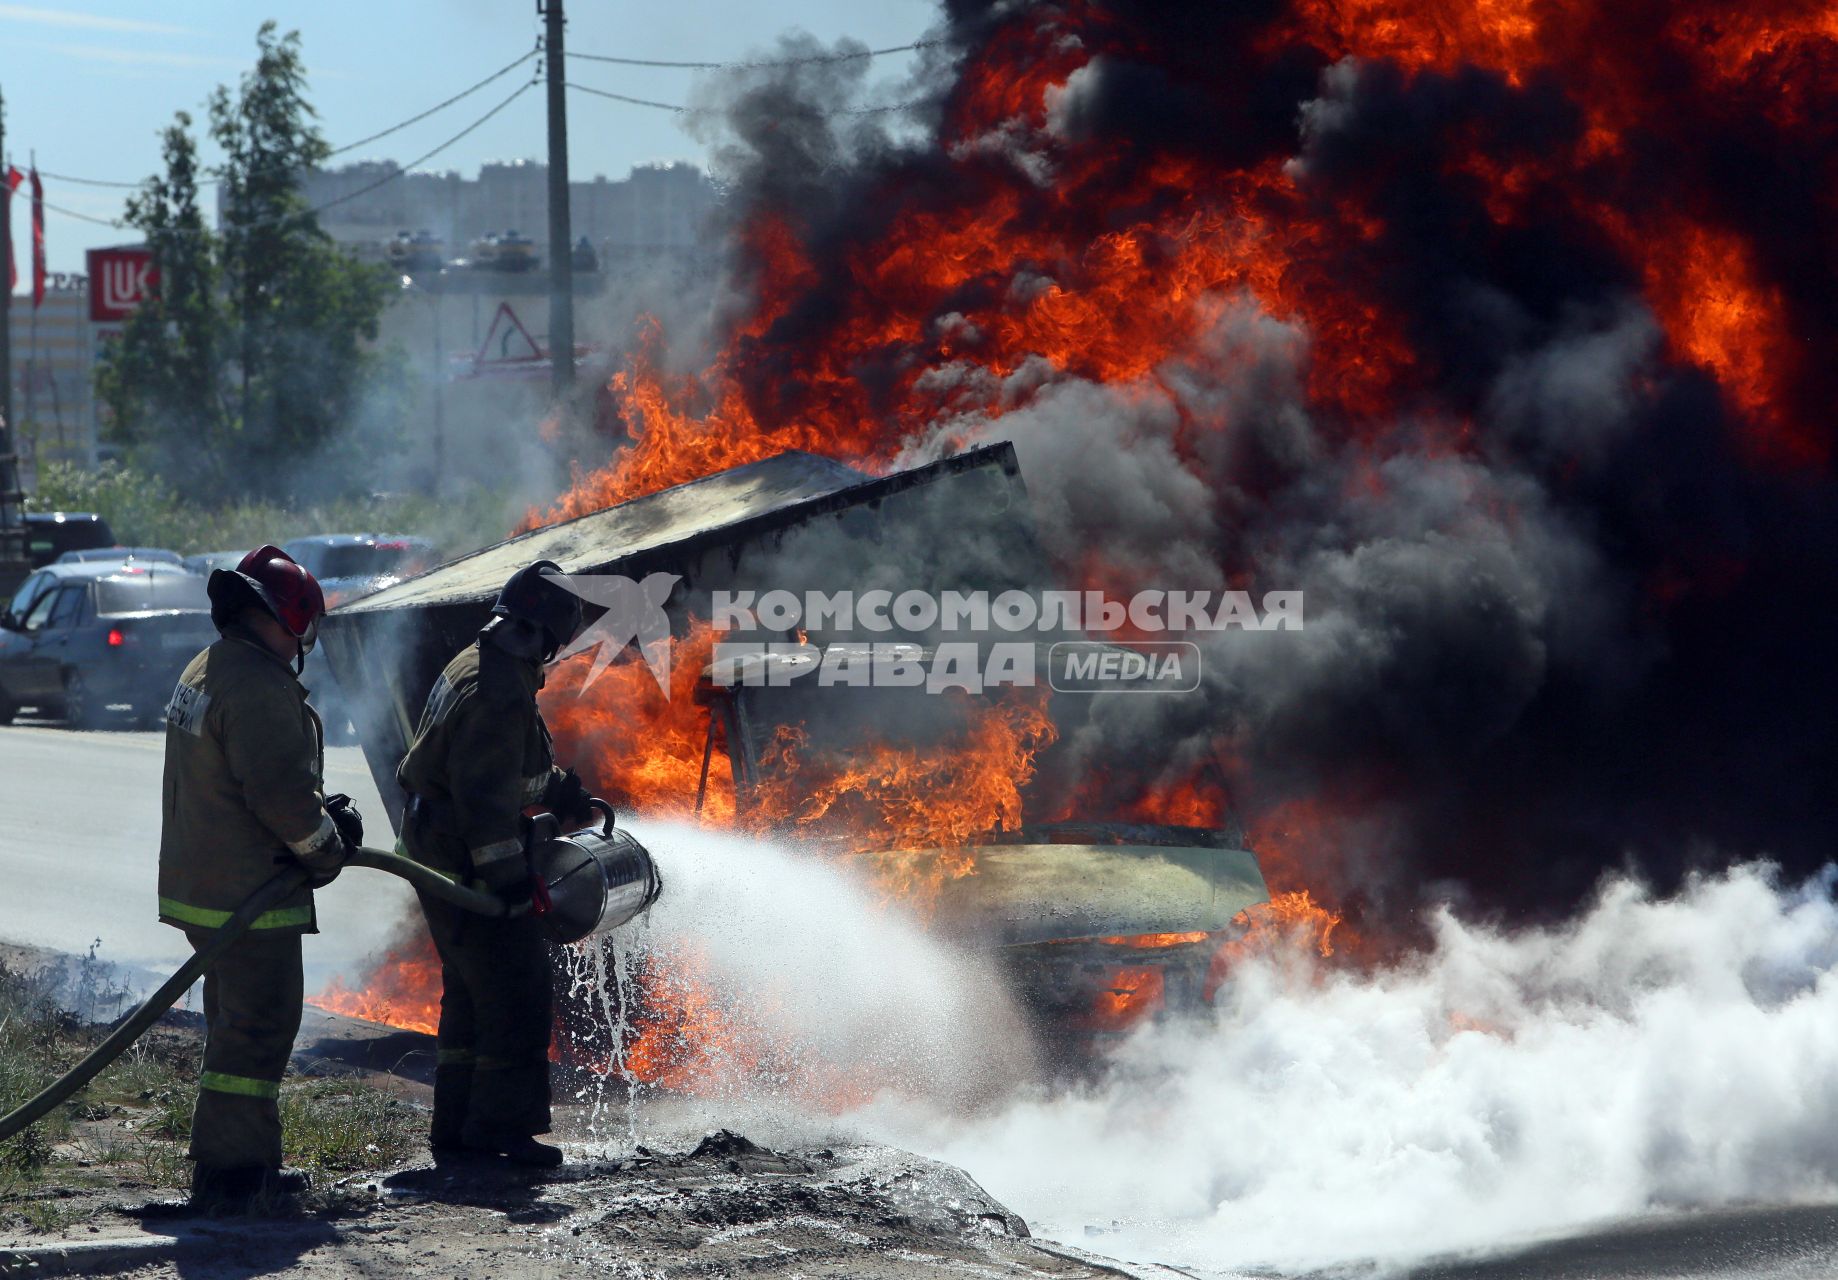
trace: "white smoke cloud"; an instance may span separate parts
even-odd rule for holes
[[[1244,967],[1208,1017],[1156,1025],[1135,1035],[1089,1087],[1032,1096],[991,1114],[964,1116],[886,1102],[858,1118],[880,1135],[962,1165],[1039,1232],[1137,1260],[1166,1262],[1213,1274],[1262,1265],[1290,1267],[1369,1262],[1380,1268],[1443,1252],[1492,1247],[1656,1209],[1828,1196],[1838,1182],[1838,1028],[1838,914],[1825,883],[1785,890],[1765,868],[1750,866],[1692,883],[1676,900],[1658,900],[1628,881],[1609,885],[1590,910],[1565,926],[1512,932],[1464,922],[1444,911],[1432,920],[1434,945],[1419,957],[1370,975],[1317,971],[1293,958]]]

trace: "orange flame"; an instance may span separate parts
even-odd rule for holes
[[[634,1080],[680,1091],[719,1092],[740,1088],[770,1052],[770,1046],[759,1042],[758,1033],[720,1000],[707,976],[707,961],[692,949],[678,949],[667,958],[651,953],[633,983],[638,997],[631,1023],[632,1037],[626,1048],[626,1068]]]
[[[605,798],[649,815],[687,817],[694,808],[708,732],[708,713],[695,700],[695,687],[711,655],[716,633],[708,624],[694,619],[686,636],[673,642],[669,692],[660,689],[647,664],[637,661],[614,662],[589,686],[590,654],[579,655],[553,667],[538,697],[545,719],[560,746],[558,753],[591,782],[608,792]],[[715,823],[730,823],[736,810],[731,778],[718,749],[711,766],[704,816]]]
[[[748,822],[759,830],[838,834],[856,842],[869,838],[876,849],[938,851],[924,860],[895,856],[876,860],[884,881],[894,895],[925,901],[943,880],[974,873],[973,839],[996,829],[1018,827],[1022,821],[1021,791],[1033,777],[1037,755],[1058,737],[1040,690],[1015,690],[973,713],[963,736],[924,745],[887,741],[852,750],[846,759],[815,761],[809,749],[809,738],[801,726],[779,726],[765,756],[765,779]]]
[[[1204,931],[1168,933],[1143,935],[1103,937],[1097,940],[1102,944],[1141,949],[1151,949],[1185,945],[1205,941],[1210,935]]]
[[[1254,905],[1235,917],[1233,922],[1244,927],[1244,934],[1227,942],[1214,954],[1203,989],[1204,998],[1210,1002],[1234,969],[1251,957],[1285,953],[1294,957],[1329,959],[1336,954],[1332,936],[1343,920],[1340,915],[1317,904],[1307,890],[1276,894],[1268,902]]]
[[[1165,992],[1165,979],[1161,969],[1150,966],[1120,968],[1095,995],[1091,1011],[1084,1023],[1085,1029],[1101,1032],[1120,1032],[1139,1024],[1162,1006]]]
[[[353,990],[335,976],[324,989],[307,1002],[329,1012],[404,1029],[434,1034],[437,1030],[442,986],[441,967],[431,939],[417,923],[411,936],[395,944],[369,974],[362,990]]]

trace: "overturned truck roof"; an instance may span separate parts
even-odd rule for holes
[[[875,589],[1036,589],[1048,580],[1014,450],[1005,442],[878,478],[825,458],[793,452],[741,466],[495,544],[332,611],[322,640],[349,701],[366,756],[393,823],[401,824],[402,796],[393,778],[431,686],[446,662],[479,631],[504,580],[530,562],[549,558],[571,573],[679,576],[664,609],[677,636],[685,635],[690,617],[711,618],[713,592]],[[1167,992],[1201,992],[1218,935],[1233,928],[1243,908],[1268,896],[1255,859],[1234,823],[1203,831],[1086,823],[998,832],[975,848],[977,874],[945,882],[936,905],[939,927],[998,948],[1029,1002],[1046,1016],[1077,1019],[1095,988],[1103,997],[1120,966],[1156,965]],[[969,710],[961,699],[929,699],[920,709],[896,687],[819,710],[798,688],[767,685],[697,690],[710,711],[708,751],[720,718],[739,804],[759,781],[761,736],[740,723],[753,714],[772,724],[803,724],[833,752],[849,753],[854,721],[868,732],[893,723],[916,735],[925,723]],[[924,859],[927,850],[852,848],[864,858]],[[600,608],[585,601],[592,623]]]
[[[992,513],[1000,520],[999,538],[1019,565],[1034,557],[1031,526],[1017,516],[1025,507],[1019,468],[1011,445],[1000,442],[927,465],[877,477],[829,459],[796,450],[734,468],[511,538],[334,609],[326,618],[323,642],[348,701],[367,760],[393,821],[400,823],[401,802],[393,771],[406,750],[428,690],[444,665],[482,627],[502,583],[521,566],[548,558],[570,573],[641,575],[665,571],[682,577],[666,607],[679,630],[687,611],[706,607],[708,592],[734,586],[778,549],[788,536],[833,528],[851,543],[938,539],[969,509]],[[951,521],[940,518],[939,496],[947,496]]]

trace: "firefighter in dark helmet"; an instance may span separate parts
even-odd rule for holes
[[[587,791],[573,772],[555,767],[550,737],[536,702],[546,666],[581,628],[581,604],[556,564],[543,560],[519,571],[505,583],[486,628],[451,660],[432,687],[412,743],[396,774],[408,797],[402,843],[413,858],[454,877],[479,880],[514,907],[529,904],[533,888],[526,850],[528,808],[545,807],[567,822],[587,822]],[[535,917],[526,914],[500,919],[471,915],[422,893],[421,902],[442,963],[443,983],[431,1142],[438,1155],[464,1151],[503,1155],[515,1162],[545,1167],[561,1164],[561,1150],[534,1140],[550,1128],[548,1054],[551,1032],[551,992],[548,947]]]
[[[276,1099],[300,1022],[303,990],[301,934],[316,931],[313,886],[327,884],[362,837],[361,822],[347,797],[323,795],[323,733],[299,680],[325,605],[313,575],[271,545],[247,554],[234,570],[215,570],[208,583],[212,618],[222,636],[187,665],[168,703],[158,886],[160,919],[184,930],[195,949],[286,861],[298,861],[316,875],[264,915],[205,972],[203,996],[207,1038],[191,1135],[194,1203],[214,1205],[303,1189],[304,1178],[282,1168],[282,1129]]]

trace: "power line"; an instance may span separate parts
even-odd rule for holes
[[[67,217],[99,225],[120,229],[128,229],[129,225],[118,220],[102,218],[68,209],[46,200],[39,201],[44,208]],[[53,176],[46,173],[40,176]]]
[[[307,211],[314,214],[357,198],[405,176],[412,170],[459,142],[497,115],[523,94],[534,87],[533,82],[526,82],[517,87],[511,94],[459,132],[429,151],[400,167],[394,172],[377,181],[323,203]]]
[[[639,98],[599,89],[576,82],[570,82],[567,87],[572,90],[627,104],[663,110],[674,113],[691,113],[692,109],[684,105]]]
[[[571,81],[566,85],[569,89],[625,104],[661,110],[678,114],[697,115],[714,113],[718,108],[701,108],[620,94]],[[938,100],[935,98],[920,98],[898,103],[842,109],[832,114],[852,116],[875,115],[902,111]]]
[[[565,52],[568,58],[626,66],[710,70],[741,70],[841,63],[939,47],[943,40],[919,40],[908,44],[841,53],[817,54],[779,59],[712,61],[637,59],[572,51]],[[328,151],[328,158],[348,153],[421,122],[471,95],[539,55],[532,49],[465,89],[423,111],[375,133]],[[695,114],[700,109],[573,84],[569,86],[610,100],[682,114]],[[40,170],[41,176],[54,181],[99,188],[138,190],[145,182],[95,179]],[[104,225],[121,227],[125,224],[75,212],[47,202],[46,206],[66,216]],[[915,102],[854,109],[843,114],[876,114],[902,110],[920,103]],[[201,187],[213,185],[220,179],[209,173],[196,184]]]
[[[418,114],[369,136],[329,151],[328,157],[343,154],[390,135],[402,129],[419,122],[474,93],[537,56],[535,50],[531,50],[464,90]]]
[[[144,182],[135,182],[102,180],[59,174],[40,169],[39,173],[42,178],[79,185],[110,188],[139,189]]]
[[[936,47],[945,43],[939,40],[921,40],[903,45],[841,53],[819,54],[777,59],[739,60],[726,62],[640,59],[569,51],[565,55],[570,58],[635,67],[717,70],[739,70],[847,62]]]
[[[473,94],[537,56],[536,50],[529,50],[476,83],[429,108],[378,132],[331,150],[327,154],[329,158],[360,148],[422,121]],[[144,182],[104,180],[61,174],[40,170],[41,177],[71,184],[104,188],[137,190],[143,186]],[[197,183],[200,187],[213,185],[219,180],[217,176],[207,176]],[[86,217],[68,210],[59,209],[68,216]]]
[[[408,175],[412,170],[459,142],[497,115],[534,86],[532,81],[518,86],[511,94],[463,129],[427,152],[377,180],[307,209],[244,223],[225,223],[221,231],[246,231],[314,215],[357,198]],[[45,207],[64,215],[95,224],[126,230],[139,230],[132,225],[118,219],[106,219],[84,214],[45,202]],[[172,228],[161,234],[176,234],[190,229]]]

